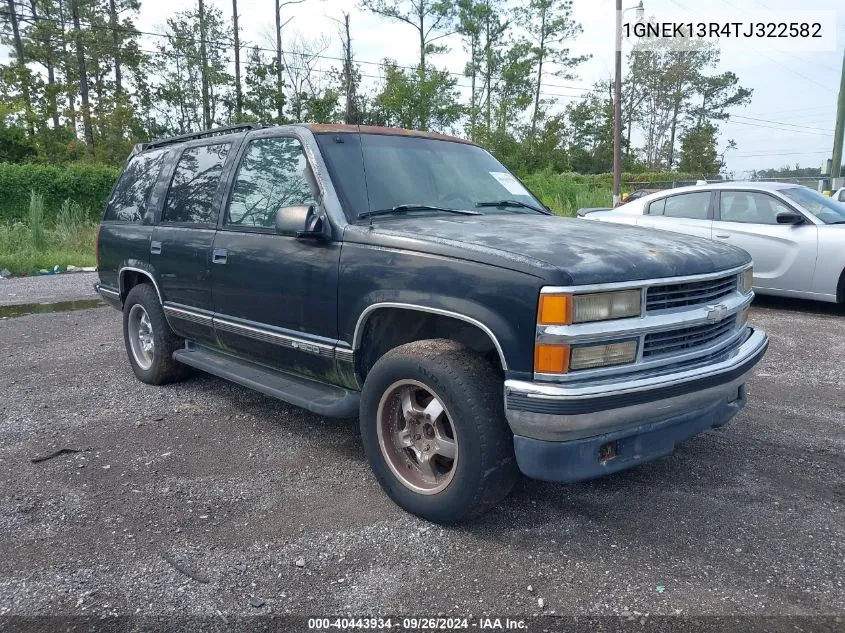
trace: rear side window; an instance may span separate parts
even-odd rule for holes
[[[136,223],[141,223],[146,212],[151,192],[157,180],[168,150],[154,150],[133,157],[127,164],[120,176],[109,201],[104,216],[104,221],[116,221]]]
[[[695,193],[680,194],[666,198],[663,215],[669,217],[708,220],[708,211],[710,203],[711,192],[697,192]]]
[[[309,182],[310,169],[299,141],[292,138],[267,138],[251,142],[240,166],[232,195],[227,222],[231,226],[274,228],[276,211],[282,207],[315,203],[315,195]]]
[[[222,143],[191,148],[184,150],[177,165],[164,206],[162,222],[179,223],[208,224],[215,222],[214,205],[215,196],[220,180],[223,166],[230,147],[230,143]]]

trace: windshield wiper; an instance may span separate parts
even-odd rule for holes
[[[549,211],[521,201],[508,199],[506,200],[490,201],[480,202],[476,203],[475,207],[518,207],[530,209],[539,213],[547,215],[551,215]]]
[[[400,204],[391,208],[378,210],[366,211],[359,213],[357,217],[359,219],[370,217],[381,216],[405,213],[409,211],[427,210],[465,215],[481,215],[477,211],[458,209],[447,208],[433,205],[419,204]]]

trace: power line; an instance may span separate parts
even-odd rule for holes
[[[178,40],[194,44],[203,43],[212,47],[228,49],[234,46],[234,42],[188,37],[183,35],[159,33],[117,26],[91,24],[86,22],[80,22],[81,25],[93,30],[100,30],[110,32],[117,31],[139,36],[146,36]],[[306,53],[282,50],[283,54],[344,62],[344,58],[327,55]],[[596,92],[597,88],[587,88],[579,86],[562,84],[555,84],[544,82],[543,85],[547,87],[568,90],[580,91],[585,93]],[[65,25],[61,20],[44,16],[27,16],[28,20],[44,21],[59,25]],[[265,52],[276,54],[277,50],[256,45],[242,44],[241,49],[252,50],[256,49]],[[356,59],[355,64],[371,65],[383,67],[385,62],[379,62]],[[467,77],[464,73],[456,71],[441,70],[447,74],[460,77]],[[403,66],[397,64],[396,67],[405,70],[417,70],[412,66]],[[552,96],[561,96],[572,97],[576,95],[547,93]],[[30,39],[38,39],[31,36],[26,36]]]
[[[776,130],[785,132],[807,134],[821,136],[829,136],[829,133],[815,132],[810,130],[794,129],[767,125],[756,123],[729,120],[725,123],[728,125],[741,125]]]
[[[828,130],[821,128],[799,125],[781,121],[751,117],[740,115],[731,115],[731,118],[735,118],[753,121],[769,123],[792,127],[824,132],[828,132]]]
[[[827,154],[829,150],[819,150],[815,151],[793,152],[786,152],[774,153],[770,152],[762,153],[749,153],[745,154],[739,153],[732,153],[730,157],[773,157],[797,155],[820,154]]]
[[[177,53],[173,53],[161,50],[152,50],[141,48],[135,49],[140,52],[172,59],[184,59],[185,57]],[[296,66],[286,63],[284,67],[294,70],[298,70],[326,74],[336,73],[336,69],[331,69],[311,68],[303,66]],[[553,92],[541,91],[540,95],[545,97],[566,98],[577,98],[579,95],[572,95]],[[283,51],[283,54],[291,54],[317,58],[322,56],[302,53]],[[40,38],[29,34],[28,39],[50,43],[52,40],[48,38]],[[363,73],[357,73],[362,77],[373,79],[383,79],[382,76]],[[233,64],[235,59],[227,57],[221,57],[218,61],[228,64]],[[248,68],[249,64],[249,59],[242,59],[238,61],[244,68]],[[455,85],[457,87],[470,89],[472,85],[456,82]],[[11,33],[0,31],[0,35],[11,36]],[[405,68],[414,69],[410,67],[397,66],[397,68]],[[259,50],[271,50],[269,49],[262,49],[258,46]],[[384,63],[378,65],[384,68]]]
[[[756,53],[774,63],[780,65],[783,69],[788,71],[801,78],[822,88],[829,92],[836,93],[830,87],[815,80],[795,70],[760,51],[752,48],[752,52]],[[684,6],[675,0],[670,0],[673,4],[686,11],[692,11],[688,7]],[[726,0],[721,0],[721,1],[739,11],[742,11],[740,9]]]

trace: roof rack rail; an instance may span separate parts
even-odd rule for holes
[[[149,149],[186,141],[241,131],[258,129],[267,127],[267,124],[259,123],[244,123],[228,126],[220,127],[194,133],[189,133],[175,136],[156,139],[147,143],[141,143],[141,151]]]

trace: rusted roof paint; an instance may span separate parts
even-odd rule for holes
[[[400,128],[376,126],[362,126],[339,124],[306,124],[304,125],[314,133],[352,133],[359,132],[365,134],[375,134],[418,137],[455,142],[472,145],[476,145],[472,141],[449,135],[434,132],[430,132]]]

